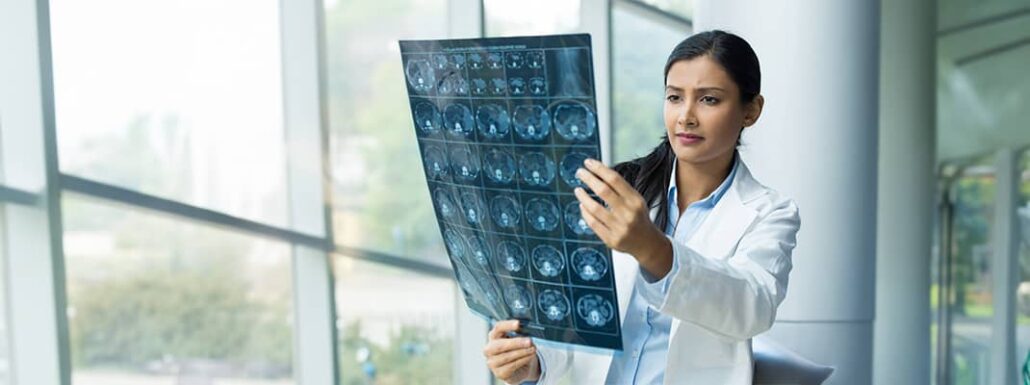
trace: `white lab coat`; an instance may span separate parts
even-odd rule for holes
[[[785,296],[792,263],[791,257],[800,223],[798,209],[794,202],[757,182],[742,162],[728,191],[719,201],[686,244],[672,239],[675,258],[679,259],[680,270],[670,278],[667,298],[656,310],[673,317],[670,333],[664,384],[705,385],[752,385],[753,366],[751,338],[769,329],[773,324],[778,306]],[[603,384],[612,358],[610,354],[596,354],[553,347],[537,346],[545,368],[538,385],[554,385],[568,374],[572,384]],[[624,319],[634,282],[639,276],[639,266],[633,256],[613,250],[613,258],[620,309],[620,319]],[[655,217],[658,209],[651,209],[651,219]]]

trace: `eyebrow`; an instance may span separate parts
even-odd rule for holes
[[[699,87],[694,89],[694,91],[702,92],[709,91],[717,91],[726,92],[726,90],[718,87]],[[670,85],[666,85],[665,89],[668,90],[679,92],[681,92],[685,90],[682,88]]]

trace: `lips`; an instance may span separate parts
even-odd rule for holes
[[[684,145],[688,145],[697,143],[705,139],[703,137],[695,134],[687,133],[677,133],[676,136],[679,143]]]

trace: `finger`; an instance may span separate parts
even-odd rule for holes
[[[579,179],[597,195],[610,205],[612,205],[619,201],[621,198],[614,188],[610,186],[604,181],[587,169],[583,168],[578,168],[575,174],[578,179]]]
[[[584,210],[581,203],[580,207],[581,217],[600,239],[608,246],[614,248],[611,239],[611,230],[603,223],[602,223],[588,211]]]
[[[505,333],[512,331],[517,331],[519,328],[519,320],[506,320],[497,322],[489,333],[488,337],[492,340],[505,337]]]
[[[589,196],[587,192],[581,187],[574,188],[574,193],[581,205],[581,211],[587,211],[607,227],[612,223],[611,221],[615,219],[609,210]]]
[[[509,351],[504,353],[492,356],[488,360],[488,366],[495,368],[500,368],[510,363],[536,353],[536,348],[531,346],[527,348]]]
[[[536,359],[535,354],[533,354],[522,358],[503,366],[499,368],[495,373],[499,378],[505,379],[509,378],[518,370],[525,366],[531,362],[531,360]]]
[[[619,195],[625,197],[632,196],[636,191],[618,172],[610,168],[599,161],[589,158],[584,161],[584,164],[589,171],[596,175],[614,190]]]
[[[532,346],[531,340],[526,337],[519,337],[521,338],[500,339],[494,340],[489,342],[484,349],[484,355],[490,357],[510,351],[525,348]]]

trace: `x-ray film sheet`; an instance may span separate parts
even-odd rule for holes
[[[451,40],[400,41],[400,46],[411,111],[432,202],[455,275],[470,310],[495,320],[524,319],[524,334],[549,340],[621,351],[621,334],[611,252],[582,220],[573,188],[581,185],[574,174],[586,157],[600,159],[600,152],[589,34],[547,36]]]

